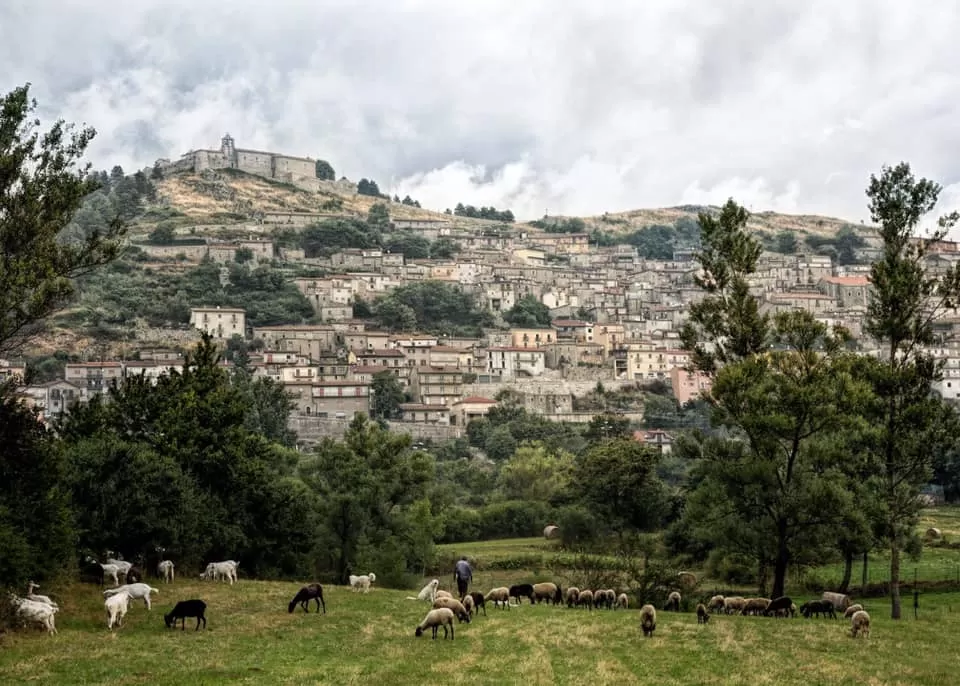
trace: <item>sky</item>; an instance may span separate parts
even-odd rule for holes
[[[584,215],[685,204],[722,204],[729,196],[751,209],[868,219],[864,188],[883,165],[909,161],[915,173],[943,184],[941,210],[960,208],[960,4],[880,0],[632,1],[606,0],[269,0],[99,0],[4,0],[0,7],[0,92],[30,82],[44,122],[58,118],[91,125],[99,132],[88,153],[95,166],[137,169],[196,148],[216,147],[226,131],[243,147],[328,159],[340,176],[374,178],[384,191],[410,196],[438,211],[459,203],[510,208],[522,219],[546,214]]]

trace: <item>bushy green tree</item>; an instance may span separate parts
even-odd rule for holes
[[[318,159],[315,164],[315,172],[316,178],[323,180],[334,181],[336,178],[335,170],[329,162],[325,160]]]
[[[504,319],[513,326],[525,328],[550,327],[552,319],[550,311],[536,296],[528,294],[520,298],[512,308],[504,313]]]
[[[567,488],[573,463],[573,455],[565,451],[551,452],[540,442],[522,444],[503,465],[499,475],[499,483],[505,497],[514,500],[550,502]]]
[[[386,204],[378,202],[373,204],[368,211],[367,220],[367,224],[372,230],[380,232],[386,231],[389,228],[390,220],[389,210]]]
[[[387,420],[399,418],[399,406],[404,402],[405,396],[398,377],[392,371],[381,371],[374,375],[370,389],[371,397],[371,418]]]

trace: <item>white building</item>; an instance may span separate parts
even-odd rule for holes
[[[534,377],[542,375],[545,369],[545,351],[541,349],[509,346],[489,348],[487,352],[487,371],[492,375],[499,378]]]
[[[245,310],[240,308],[217,307],[205,307],[191,308],[190,322],[191,326],[216,338],[223,339],[229,339],[236,335],[244,337],[246,333],[245,318]]]

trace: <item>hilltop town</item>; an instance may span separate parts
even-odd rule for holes
[[[184,353],[205,331],[223,344],[227,360],[282,383],[294,403],[290,424],[305,442],[342,434],[354,413],[371,413],[420,438],[441,439],[462,436],[468,423],[505,398],[556,421],[587,422],[606,405],[597,390],[640,399],[616,405],[629,420],[643,420],[644,395],[658,394],[683,407],[710,388],[710,377],[687,370],[689,355],[680,348],[679,335],[689,305],[703,296],[696,284],[697,213],[715,208],[685,207],[638,211],[587,218],[551,217],[524,223],[512,221],[512,214],[464,205],[442,213],[423,209],[414,199],[383,196],[374,182],[331,178],[314,159],[239,148],[228,134],[219,149],[197,150],[138,172],[137,183],[150,183],[130,220],[129,244],[120,264],[81,283],[79,301],[50,323],[33,356],[48,378],[26,380],[24,392],[49,418],[90,399],[129,374],[153,377],[182,366]],[[876,351],[861,329],[870,290],[867,274],[878,245],[872,229],[829,218],[760,213],[750,219],[766,248],[752,285],[766,312],[805,309],[825,323],[846,326],[865,355]],[[953,400],[960,385],[960,350],[948,344],[960,321],[953,313],[937,322],[945,343],[935,352],[948,361],[944,381],[934,390]],[[960,259],[956,243],[942,242],[929,253],[928,268],[935,273]],[[27,377],[27,359],[0,360],[0,376]],[[669,450],[670,434],[649,422],[641,438]],[[394,387],[395,380],[403,401],[385,405],[376,396]],[[139,288],[140,300],[120,298]]]

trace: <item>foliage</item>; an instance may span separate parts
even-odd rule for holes
[[[155,227],[149,234],[148,238],[149,242],[158,245],[170,245],[174,243],[176,239],[174,228],[170,223],[162,222]]]
[[[335,171],[331,164],[326,160],[318,159],[315,164],[315,172],[316,178],[323,180],[332,181],[336,179]]]
[[[509,223],[513,223],[515,220],[513,213],[509,209],[501,211],[492,206],[477,208],[471,205],[465,205],[458,203],[453,211],[454,216],[459,216],[492,220]]]
[[[532,222],[549,233],[565,233],[569,234],[578,233],[584,233],[586,230],[586,224],[582,219],[574,217],[575,218],[567,218],[547,220],[546,218],[538,222]]]
[[[398,418],[400,413],[399,407],[405,400],[404,391],[397,376],[392,371],[382,371],[375,374],[372,381],[370,391],[371,396],[370,414],[373,419],[389,420]]]
[[[375,181],[362,178],[357,185],[357,194],[362,195],[377,197],[381,197],[381,193],[379,188]]]
[[[518,447],[514,453],[502,466],[499,476],[499,482],[505,498],[526,501],[552,502],[556,496],[567,488],[574,457],[565,451],[550,452],[540,443],[527,443]]]
[[[830,237],[815,235],[806,236],[806,243],[816,253],[829,256],[840,265],[858,264],[860,261],[857,253],[866,246],[866,240],[858,234],[856,229],[848,225],[841,228],[834,237]]]
[[[367,216],[367,224],[370,229],[375,232],[383,232],[389,228],[390,220],[389,211],[386,204],[378,202],[373,204],[369,209]]]
[[[682,247],[694,247],[700,240],[700,224],[685,217],[676,221],[674,225],[653,225],[638,229],[624,238],[625,242],[636,247],[640,256],[646,259],[665,260],[671,260],[675,249]],[[702,216],[710,217],[705,212]]]
[[[85,196],[97,189],[99,183],[88,167],[77,167],[95,133],[92,128],[75,129],[61,120],[41,135],[38,122],[32,118],[37,103],[29,98],[29,85],[24,85],[0,98],[0,252],[4,257],[0,265],[0,352],[10,349],[34,332],[37,324],[69,301],[73,293],[73,278],[113,259],[116,255],[124,229],[120,217],[114,216],[109,223],[65,236],[63,232]]]
[[[355,248],[366,249],[380,247],[380,235],[365,222],[359,219],[347,218],[336,218],[326,220],[305,228],[301,235],[301,246],[307,258],[318,257],[327,257],[346,248]]]
[[[788,230],[777,233],[775,241],[775,251],[784,254],[793,254],[797,251],[798,245],[796,234]]]
[[[547,328],[551,326],[552,318],[549,309],[535,296],[530,293],[521,297],[512,308],[504,313],[504,320],[513,326],[523,328]]]
[[[490,313],[479,309],[474,298],[459,286],[439,281],[422,281],[403,285],[376,299],[373,304],[373,314],[381,326],[393,330],[408,330],[417,329],[439,334],[455,335],[462,334],[478,335],[483,326],[491,326],[492,320]]]
[[[406,259],[426,259],[431,257],[431,244],[428,239],[413,232],[409,231],[398,231],[388,235],[384,238],[383,245],[385,249],[393,253],[402,253]]]
[[[453,257],[457,253],[461,251],[461,246],[449,237],[440,237],[433,242],[430,249],[430,256],[434,259],[448,259]]]
[[[254,254],[251,248],[245,247],[240,247],[235,251],[234,260],[237,264],[245,264],[254,260]]]

